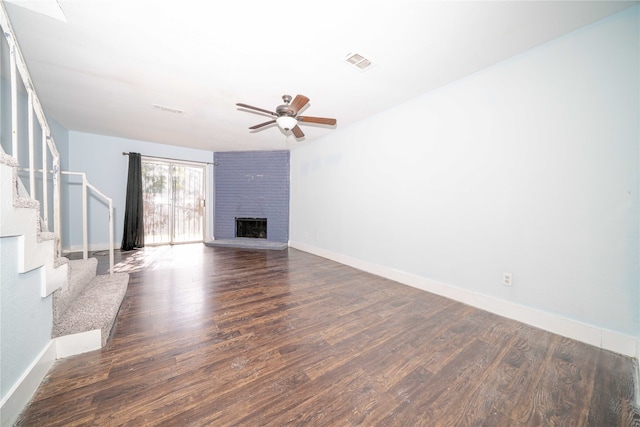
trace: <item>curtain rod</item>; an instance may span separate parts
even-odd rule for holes
[[[169,160],[182,162],[199,163],[204,163],[204,164],[217,166],[217,163],[213,162],[205,162],[191,161],[182,159],[170,158],[166,157],[152,156],[142,155],[142,157],[144,157],[156,159]],[[131,153],[127,152],[122,152],[122,156],[127,156]]]

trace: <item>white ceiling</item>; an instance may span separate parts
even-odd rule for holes
[[[305,2],[301,1],[111,0],[58,0],[67,22],[49,16],[56,12],[55,0],[4,2],[44,110],[67,129],[216,151],[287,149],[339,130],[317,125],[300,125],[307,137],[297,141],[273,125],[251,132],[248,127],[271,119],[235,106],[239,102],[274,111],[283,94],[305,94],[311,100],[303,115],[337,118],[337,129],[379,112],[631,6],[638,2],[526,1],[491,2],[477,1],[341,1]],[[363,73],[343,61],[349,53],[360,53],[375,64]],[[175,114],[155,108],[153,104],[183,110],[185,114]]]

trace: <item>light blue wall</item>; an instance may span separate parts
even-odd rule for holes
[[[14,237],[0,238],[0,338],[0,400],[2,400],[49,343],[51,339],[52,317],[51,297],[40,298],[41,268],[22,274],[17,273],[18,258],[17,260],[18,239]]]
[[[636,337],[640,335],[639,254],[640,28],[638,6],[548,43],[378,115],[339,129],[321,140],[299,146],[291,153],[291,241],[528,307]],[[502,272],[513,273],[513,287],[502,286]]]
[[[128,156],[123,156],[122,152],[137,152],[147,156],[165,157],[198,162],[213,162],[213,152],[121,138],[86,133],[74,131],[69,131],[69,170],[87,173],[88,181],[102,192],[113,199],[114,209],[114,233],[115,245],[118,249],[122,238],[128,165]],[[63,247],[78,250],[82,245],[82,218],[80,185],[76,184],[71,186],[68,204],[69,219],[64,228],[63,237]],[[108,209],[99,197],[92,196],[89,201],[89,248],[104,249],[108,247]],[[209,201],[213,200],[210,188]],[[208,222],[214,221],[211,216]]]

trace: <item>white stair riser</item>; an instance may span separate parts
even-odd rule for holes
[[[39,268],[43,268],[41,288],[41,296],[45,297],[66,284],[68,268],[65,264],[55,266],[55,240],[40,240],[39,213],[38,209],[31,208],[15,207],[14,202],[16,196],[13,177],[13,167],[0,163],[0,237],[18,237],[18,273],[25,273]]]

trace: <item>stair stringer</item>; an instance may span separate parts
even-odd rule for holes
[[[41,296],[46,297],[59,288],[66,285],[68,278],[68,267],[64,259],[56,259],[56,241],[53,233],[41,232],[40,219],[39,215],[40,209],[38,201],[30,198],[20,197],[17,191],[17,162],[12,157],[5,154],[0,159],[0,237],[18,237],[18,273],[25,273],[38,268],[43,268],[41,276]]]

